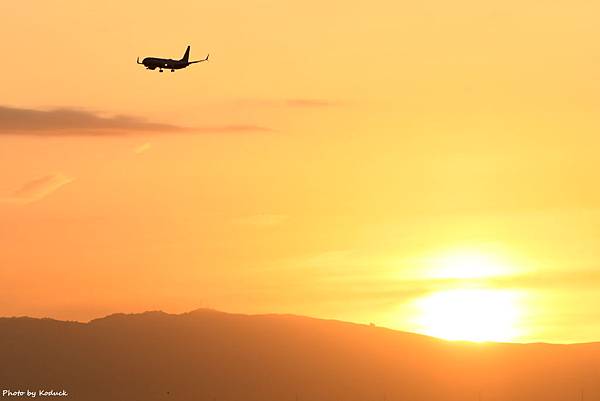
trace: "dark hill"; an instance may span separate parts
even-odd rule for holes
[[[154,312],[130,315],[116,314],[86,323],[64,322],[47,319],[0,318],[0,389],[26,390],[51,389],[69,391],[69,400],[120,401],[191,400],[224,401],[393,401],[473,400],[550,401],[581,401],[582,391],[585,400],[600,400],[600,344],[560,345],[538,344],[475,344],[447,342],[419,335],[362,325],[285,315],[238,315],[205,310],[178,315]]]

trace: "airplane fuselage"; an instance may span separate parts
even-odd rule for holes
[[[137,63],[143,65],[150,70],[154,70],[158,68],[161,73],[164,69],[168,69],[172,71],[185,68],[192,64],[197,63],[208,61],[208,54],[205,59],[193,61],[189,61],[190,46],[188,46],[182,58],[178,60],[161,58],[151,57],[144,58],[141,63],[137,58]]]
[[[163,69],[167,69],[174,70],[186,68],[191,63],[184,61],[180,60],[166,59],[161,58],[147,57],[142,60],[142,64],[147,68],[151,70],[155,70],[156,68]]]

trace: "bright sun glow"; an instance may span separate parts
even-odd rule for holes
[[[498,257],[491,254],[475,251],[455,251],[429,260],[430,268],[430,277],[435,278],[470,279],[482,278],[506,274],[509,268],[500,261]]]
[[[418,316],[416,322],[419,327],[419,331],[425,334],[450,340],[485,341],[511,341],[520,335],[518,328],[520,311],[517,294],[511,291],[487,289],[453,289],[434,293],[417,301]]]
[[[487,341],[511,341],[522,335],[519,331],[521,309],[518,292],[495,288],[489,280],[495,277],[507,275],[514,271],[514,267],[492,249],[479,250],[473,249],[456,249],[442,254],[436,257],[427,258],[424,268],[426,279],[431,280],[436,290],[428,295],[415,301],[415,330],[425,334],[450,340]]]

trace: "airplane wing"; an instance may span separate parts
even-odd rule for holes
[[[187,63],[189,64],[198,63],[206,61],[208,61],[209,57],[209,55],[207,55],[205,59],[195,61],[191,61]]]

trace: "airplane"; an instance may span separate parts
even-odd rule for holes
[[[158,67],[160,72],[163,72],[163,68],[170,69],[172,73],[177,69],[182,69],[187,67],[192,64],[201,62],[208,61],[209,55],[207,55],[205,59],[194,61],[189,61],[190,46],[187,46],[184,56],[179,60],[167,59],[150,57],[144,58],[142,62],[139,61],[139,56],[137,59],[137,64],[141,64],[145,66],[148,70],[154,70]]]

